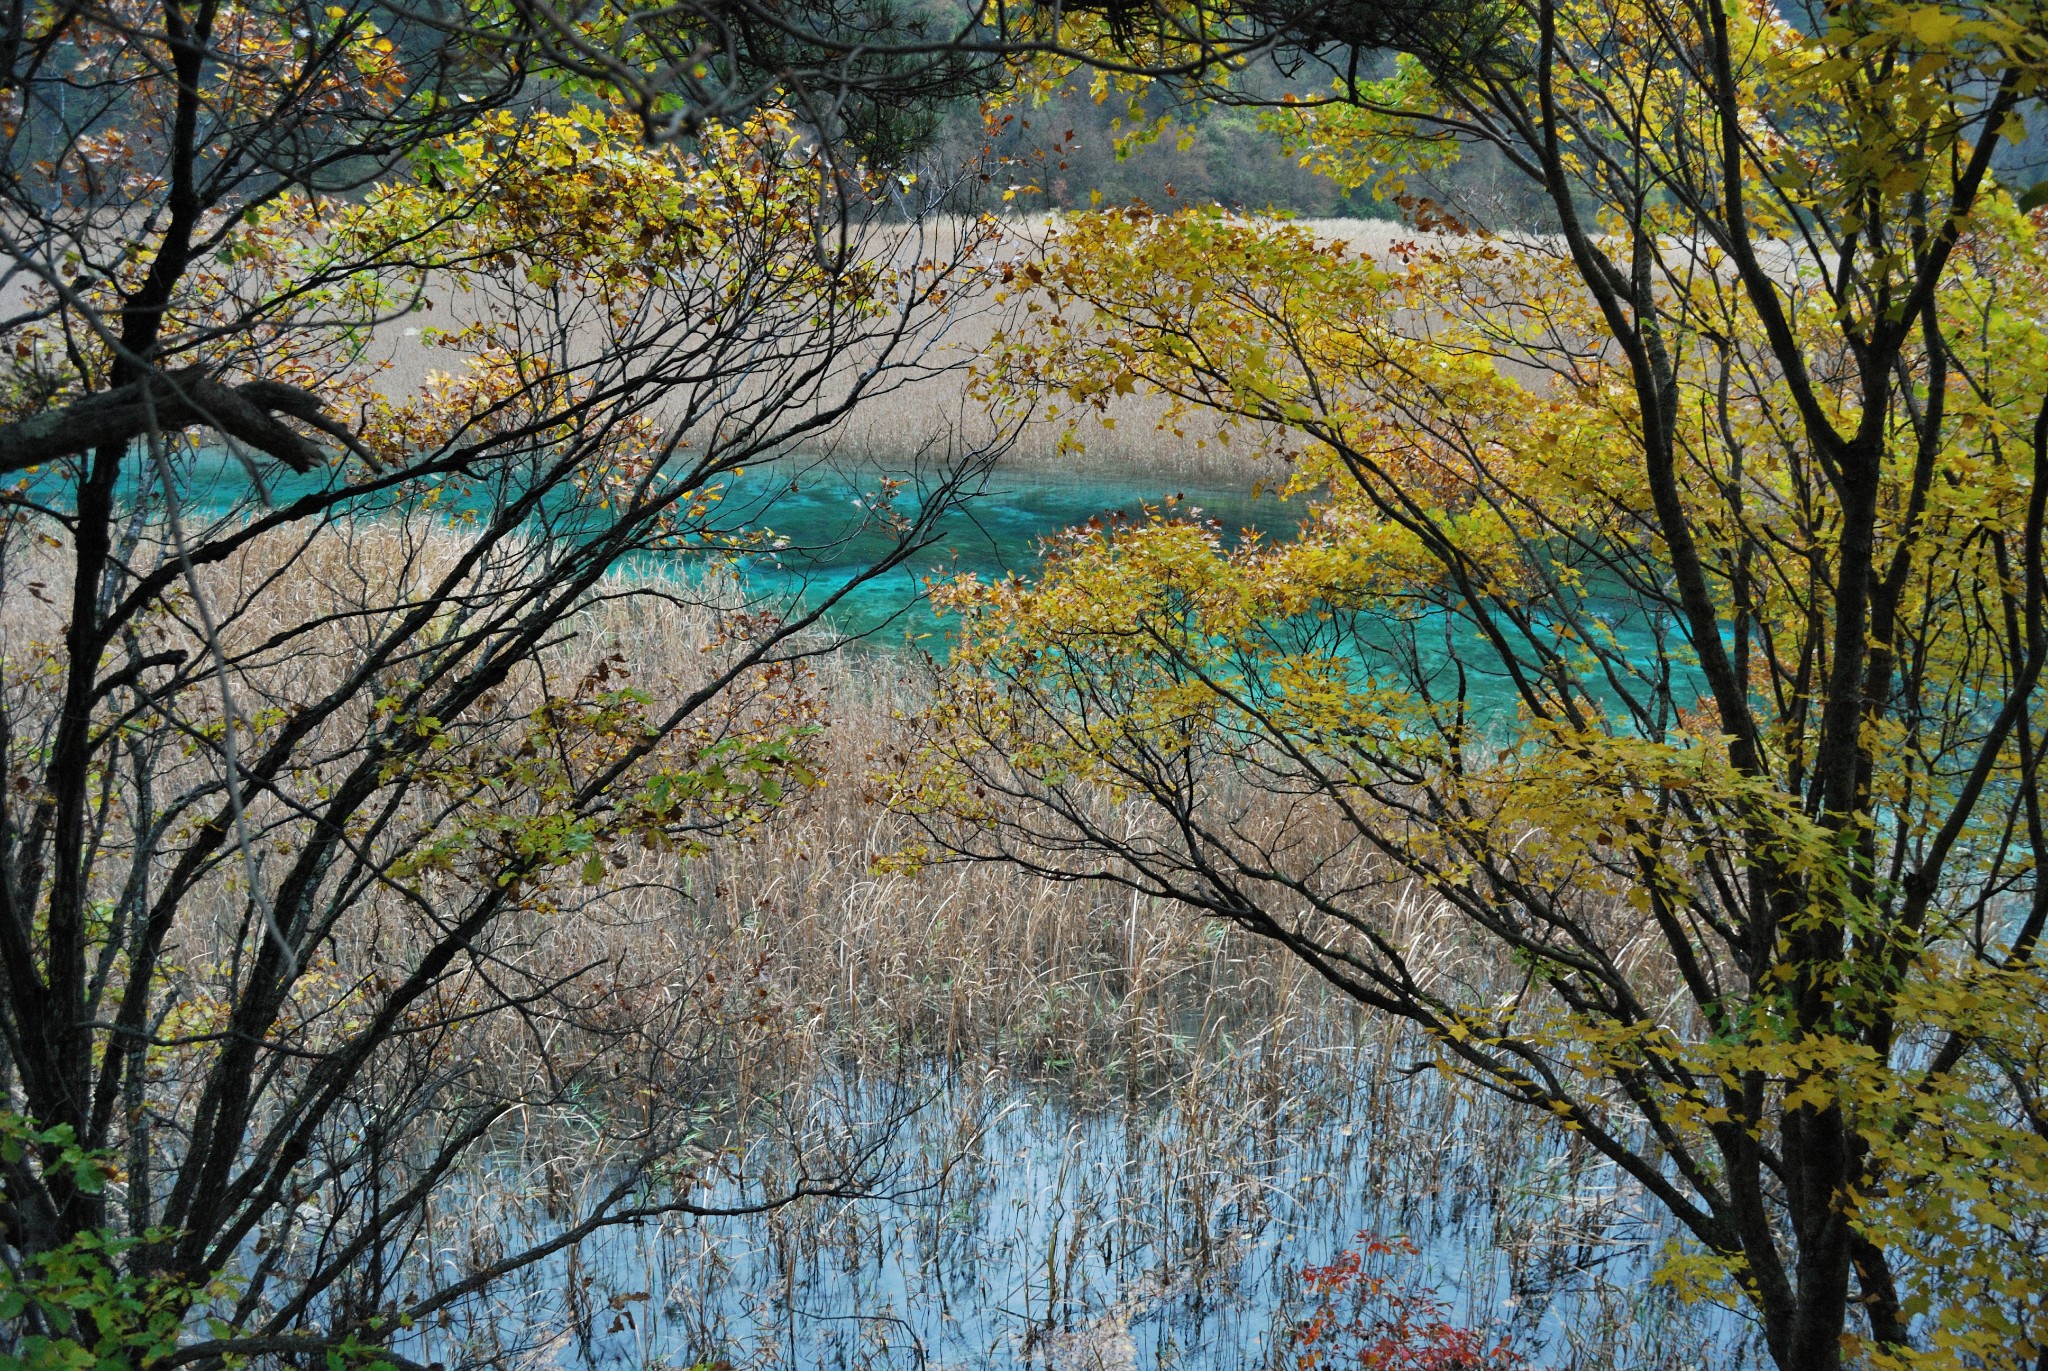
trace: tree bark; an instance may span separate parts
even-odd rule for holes
[[[258,380],[231,387],[206,376],[204,367],[196,366],[159,374],[80,400],[69,406],[0,426],[0,475],[113,444],[121,446],[152,431],[171,432],[201,426],[211,427],[280,461],[299,474],[326,463],[327,452],[278,418],[280,413],[333,434],[338,431],[317,394],[276,381]]]

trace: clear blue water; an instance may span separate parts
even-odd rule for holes
[[[1287,1335],[1311,1313],[1301,1268],[1330,1262],[1363,1232],[1408,1236],[1419,1250],[1379,1268],[1397,1289],[1438,1301],[1450,1322],[1509,1337],[1533,1367],[1741,1368],[1755,1365],[1740,1322],[1705,1307],[1682,1311],[1648,1285],[1669,1228],[1637,1211],[1603,1175],[1570,1169],[1561,1150],[1498,1145],[1499,1133],[1455,1107],[1444,1113],[1426,1077],[1403,1091],[1411,1122],[1348,1074],[1361,1060],[1348,1053],[1254,1106],[1257,1069],[1137,1107],[1087,1109],[1048,1091],[936,1072],[891,1082],[861,1074],[815,1109],[860,1134],[864,1123],[919,1105],[879,1148],[875,1198],[804,1203],[771,1218],[675,1219],[599,1232],[571,1262],[554,1258],[519,1274],[488,1303],[398,1349],[422,1362],[515,1345],[548,1346],[553,1363],[577,1371],[622,1371],[709,1363],[737,1368],[923,1368],[1247,1371],[1295,1366]],[[549,1234],[521,1162],[508,1155],[460,1208],[467,1226],[485,1221],[505,1248]],[[701,1204],[739,1204],[773,1190],[785,1171],[751,1157],[746,1173],[693,1193]],[[1628,1312],[1629,1330],[1602,1336],[1593,1325],[1617,1305]],[[445,1277],[462,1274],[461,1240],[444,1249]]]
[[[1255,498],[1249,474],[1242,489],[1188,485],[1167,477],[1036,464],[997,470],[981,479],[935,527],[932,542],[897,568],[853,588],[832,605],[825,622],[835,631],[887,647],[911,643],[943,651],[943,627],[925,601],[926,578],[971,574],[986,578],[1032,571],[1045,537],[1097,518],[1142,517],[1145,507],[1171,505],[1176,515],[1216,520],[1228,543],[1252,529],[1269,538],[1291,534],[1303,512],[1269,492]],[[884,479],[903,481],[893,511],[909,519],[920,511],[920,472],[796,457],[783,458],[721,481],[713,519],[721,537],[737,541],[744,531],[768,535],[785,546],[736,559],[693,552],[638,555],[620,569],[630,573],[694,577],[716,564],[738,571],[757,607],[793,616],[827,601],[888,552],[894,538],[874,506]],[[218,451],[176,457],[180,514],[189,529],[213,520],[237,520],[323,489],[328,476],[269,475],[260,490],[243,464]],[[164,506],[154,472],[137,461],[125,472],[115,498],[130,511],[142,500],[146,517],[160,517]],[[59,509],[71,506],[70,477],[54,468],[24,483],[32,495]],[[422,488],[361,498],[350,507],[375,518],[426,495]],[[437,504],[443,510],[481,509],[488,498],[473,487]]]
[[[793,455],[721,480],[710,520],[720,541],[761,549],[740,555],[697,551],[636,554],[618,568],[628,575],[693,578],[715,571],[736,573],[754,610],[791,619],[821,607],[826,628],[875,647],[946,655],[949,626],[930,606],[926,583],[967,574],[986,579],[1033,572],[1046,539],[1064,529],[1098,520],[1143,518],[1148,507],[1215,522],[1226,545],[1252,534],[1272,541],[1291,537],[1308,511],[1308,500],[1284,501],[1265,486],[1278,473],[1246,469],[1242,485],[1188,484],[1165,476],[1043,463],[998,469],[982,477],[936,521],[927,543],[899,565],[868,580],[860,577],[889,551],[895,537],[876,503],[885,481],[897,481],[888,516],[913,519],[922,507],[921,484],[931,473]],[[1356,661],[1362,673],[1407,686],[1421,676],[1438,700],[1462,689],[1480,726],[1515,718],[1517,699],[1497,659],[1471,623],[1425,607],[1410,616],[1312,616],[1267,627],[1275,646]],[[244,465],[217,451],[178,456],[179,505],[188,526],[215,520],[232,522],[317,491],[330,476],[278,476],[259,491]],[[1592,599],[1576,607],[1648,666],[1661,662],[1673,675],[1667,687],[1679,705],[1704,692],[1704,683],[1683,646],[1659,641],[1638,609]],[[117,493],[127,507],[158,518],[164,506],[150,474],[137,462]],[[367,517],[383,517],[430,496],[428,485],[358,498],[347,507]],[[601,526],[603,512],[556,505],[548,515],[558,534]],[[33,493],[60,508],[70,503],[64,475],[51,470],[25,483]],[[437,501],[437,511],[481,510],[490,497],[473,485]],[[1584,684],[1613,708],[1620,700],[1590,662]],[[1556,642],[1554,626],[1539,617],[1534,630]]]
[[[934,650],[942,648],[944,628],[923,598],[925,580],[968,574],[987,579],[1034,570],[1044,540],[1064,529],[1097,519],[1142,518],[1147,506],[1163,508],[1170,499],[1175,515],[1215,520],[1226,542],[1234,543],[1249,530],[1268,538],[1288,536],[1298,524],[1304,508],[1267,493],[1254,498],[1249,475],[1244,490],[1190,485],[1166,477],[1037,465],[996,470],[975,493],[939,523],[934,541],[900,568],[852,589],[828,614],[831,627],[886,647],[910,643]],[[791,546],[778,553],[748,557],[741,566],[749,589],[773,603],[791,608],[820,603],[887,552],[891,536],[871,512],[881,470],[801,464],[739,479],[726,497],[725,519],[787,538]],[[906,487],[895,508],[908,518],[920,508],[915,491]]]

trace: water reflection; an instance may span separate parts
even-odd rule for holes
[[[914,1097],[923,1105],[890,1140],[884,1198],[799,1204],[771,1218],[683,1220],[601,1234],[573,1256],[528,1271],[494,1303],[407,1352],[427,1362],[443,1335],[481,1351],[525,1346],[564,1363],[600,1368],[657,1366],[1214,1368],[1289,1366],[1286,1331],[1306,1314],[1300,1267],[1328,1261],[1360,1231],[1411,1235],[1421,1249],[1395,1276],[1444,1300],[1461,1324],[1511,1332],[1536,1365],[1743,1366],[1739,1327],[1669,1305],[1647,1283],[1665,1234],[1588,1162],[1524,1130],[1505,1129],[1423,1077],[1397,1096],[1382,1072],[1353,1073],[1340,1053],[1324,1060],[1322,1089],[1282,1089],[1257,1062],[1231,1064],[1141,1107],[1093,1107],[1054,1091],[944,1072],[883,1083],[857,1075],[840,1082],[839,1105],[882,1119]],[[530,1234],[536,1217],[515,1189],[480,1197],[474,1216]],[[753,1175],[727,1180],[701,1199],[732,1202],[785,1179],[774,1156],[752,1158]]]

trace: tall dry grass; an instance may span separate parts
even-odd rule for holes
[[[1282,472],[1280,433],[1262,426],[1228,426],[1202,411],[1176,415],[1162,396],[1138,393],[1095,397],[1101,406],[1072,407],[1058,419],[1029,422],[1018,432],[1006,459],[1027,469],[1059,466],[1084,472],[1158,476],[1211,486],[1248,487],[1258,480],[1271,487]],[[984,296],[964,301],[936,325],[926,341],[939,365],[916,385],[899,388],[859,408],[847,422],[841,440],[849,452],[886,459],[914,449],[918,437],[950,431],[979,432],[988,422],[984,403],[971,393],[978,361],[986,356],[998,332],[1012,338],[1028,338],[1038,322],[1013,299],[999,305],[991,281]],[[1396,221],[1347,219],[1288,220],[1324,243],[1374,257],[1386,257],[1398,243],[1429,242],[1428,235]],[[1021,263],[1055,246],[1062,226],[1060,216],[1012,218],[991,251]]]
[[[883,462],[900,460],[949,435],[984,441],[993,431],[984,402],[972,393],[976,362],[985,356],[998,332],[1015,337],[1033,328],[1032,318],[1012,300],[998,301],[999,279],[992,275],[960,289],[944,311],[927,317],[905,351],[919,358],[912,380],[890,384],[855,409],[831,440],[844,455]],[[1021,426],[1005,460],[1024,468],[1060,467],[1093,474],[1138,474],[1206,485],[1248,486],[1258,479],[1273,485],[1278,463],[1250,455],[1272,433],[1229,429],[1202,413],[1172,416],[1167,402],[1154,395],[1111,396],[1103,408]],[[413,393],[433,372],[460,369],[462,356],[428,343],[437,330],[446,336],[503,308],[482,289],[473,294],[450,291],[427,297],[410,313],[384,321],[375,329],[372,356],[382,367],[376,388],[395,396]],[[876,253],[906,260],[961,251],[969,231],[960,222],[940,219],[911,226],[874,223],[866,231]],[[1326,242],[1342,242],[1355,251],[1384,256],[1396,242],[1417,238],[1416,231],[1385,220],[1293,220]],[[1061,229],[1058,217],[1012,217],[975,256],[1022,261],[1045,251]],[[574,336],[562,341],[566,359],[578,351]]]
[[[910,838],[866,779],[926,691],[926,676],[903,657],[851,651],[818,660],[813,683],[827,704],[820,784],[760,827],[721,841],[668,876],[614,892],[560,944],[563,955],[669,968],[742,968],[779,1024],[778,1057],[745,1088],[818,1103],[889,1086],[923,1102],[892,1149],[901,1216],[807,1204],[751,1231],[678,1224],[634,1250],[618,1289],[656,1290],[647,1345],[672,1328],[699,1354],[746,1366],[808,1365],[809,1345],[742,1339],[731,1322],[735,1285],[780,1272],[758,1299],[775,1309],[831,1308],[865,1281],[902,1282],[913,1298],[1004,1304],[1017,1320],[1020,1361],[1101,1371],[1145,1365],[1129,1330],[1150,1312],[1238,1298],[1235,1284],[1260,1271],[1272,1327],[1285,1327],[1303,1261],[1324,1260],[1352,1234],[1320,1229],[1316,1216],[1355,1212],[1362,1196],[1382,1230],[1422,1236],[1437,1278],[1456,1271],[1459,1316],[1490,1325],[1569,1293],[1575,1316],[1547,1332],[1543,1364],[1579,1368],[1697,1368],[1728,1352],[1709,1327],[1642,1283],[1656,1238],[1630,1190],[1584,1146],[1490,1096],[1412,1066],[1429,1052],[1408,1027],[1362,1014],[1272,945],[1104,882],[1049,882],[997,866],[943,866],[908,875],[877,864]],[[1055,1185],[1037,1254],[997,1261],[985,1249],[1015,1243],[1018,1156],[994,1150],[989,1130],[1024,1098],[1052,1096],[1064,1134],[1025,1130],[1034,1165],[1096,1167],[1107,1154],[1125,1159],[1103,1184]],[[1388,915],[1419,960],[1476,985],[1492,974],[1449,911],[1410,886],[1388,886]],[[581,651],[621,651],[650,669],[703,625],[616,618],[596,625]],[[791,1129],[761,1148],[758,1134],[734,1133],[754,1180],[771,1187],[796,1175]],[[1284,1365],[1273,1342],[1246,1342],[1244,1365]],[[1085,1273],[1088,1253],[1106,1253],[1117,1296]],[[1108,1149],[1087,1119],[1112,1119],[1123,1140]],[[1021,1291],[1003,1285],[1021,1259],[1028,1272]],[[901,1241],[926,1265],[905,1269]]]

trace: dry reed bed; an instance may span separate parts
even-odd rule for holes
[[[1047,1347],[1100,1319],[1072,1265],[1090,1249],[1185,1252],[1195,1272],[1227,1270],[1277,1195],[1268,1176],[1285,1139],[1309,1138],[1323,1162],[1289,1181],[1288,1205],[1338,1208],[1337,1177],[1378,1197],[1390,1229],[1466,1228],[1468,1242],[1505,1258],[1497,1277],[1509,1294],[1585,1278],[1630,1223],[1631,1199],[1582,1148],[1482,1095],[1406,1069],[1424,1047],[1403,1025],[1365,1018],[1277,948],[1112,886],[1034,880],[997,865],[939,867],[912,877],[876,867],[909,836],[877,802],[867,775],[929,688],[908,660],[866,652],[818,656],[800,684],[826,703],[820,784],[780,812],[693,855],[640,854],[596,890],[564,883],[555,901],[504,922],[489,954],[536,984],[571,968],[589,968],[536,1013],[490,1015],[463,1026],[447,1049],[489,1066],[478,1088],[531,1102],[510,1117],[491,1173],[506,1205],[493,1224],[464,1227],[478,1262],[575,1204],[601,1177],[608,1130],[647,1088],[687,1096],[705,1131],[698,1184],[773,1188],[901,1132],[882,1178],[938,1216],[990,1200],[1005,1162],[984,1147],[990,1123],[1025,1079],[1122,1118],[1141,1170],[1063,1211],[1032,1316]],[[380,622],[446,572],[461,545],[450,532],[426,525],[344,525],[300,544],[273,540],[201,576],[236,667],[237,711],[252,719],[340,680]],[[656,587],[620,580],[495,708],[508,721],[538,705],[544,674],[572,680],[615,656],[656,699],[677,699],[729,658],[731,585]],[[305,1014],[335,1013],[334,986],[368,983],[405,963],[407,905],[373,892],[329,947]],[[762,1232],[785,1272],[878,1262],[874,1222],[807,1206],[770,1220]],[[194,998],[217,999],[242,905],[227,865],[207,901],[187,912],[179,955]],[[1494,975],[1445,909],[1407,888],[1388,889],[1409,939],[1477,985]],[[54,611],[19,594],[28,571],[7,566],[3,645],[10,668],[54,639]],[[1604,1357],[1641,1338],[1640,1293],[1591,1280],[1600,1313],[1574,1332]],[[662,1255],[676,1309],[706,1311],[719,1299],[716,1264],[681,1262]],[[360,711],[331,723],[327,755],[337,767],[370,720]],[[592,1326],[571,1272],[557,1315],[562,1331]],[[1180,1275],[1120,1267],[1133,1289],[1164,1299]],[[488,1339],[506,1307],[481,1304],[464,1313],[468,1337]],[[688,1245],[695,1230],[675,1224],[663,1240]],[[926,1250],[949,1251],[936,1216]]]
[[[760,1055],[809,1072],[834,1063],[979,1062],[1130,1098],[1227,1063],[1265,1063],[1284,1080],[1302,1053],[1329,1054],[1367,1034],[1389,1061],[1421,1050],[1400,1027],[1368,1024],[1299,961],[1271,944],[1108,883],[1047,881],[995,864],[950,864],[910,875],[880,865],[913,835],[878,803],[869,776],[929,691],[929,677],[908,659],[866,651],[822,654],[802,665],[798,690],[824,701],[826,726],[815,757],[823,781],[781,811],[690,854],[639,854],[596,890],[565,882],[553,903],[509,921],[497,955],[518,957],[536,977],[570,966],[603,967],[605,1009],[590,1008],[591,1053],[627,1002],[649,998],[730,1012],[774,1046]],[[201,577],[233,669],[245,751],[257,744],[246,723],[326,691],[353,669],[365,645],[453,567],[462,543],[438,525],[344,524],[302,542],[270,538]],[[622,578],[490,706],[491,726],[521,719],[543,700],[543,678],[572,682],[610,659],[659,702],[681,698],[744,646],[728,634],[733,585],[660,586]],[[1450,911],[1407,884],[1386,882],[1386,915],[1418,964],[1467,979],[1469,994],[1516,982],[1511,968],[1489,966]],[[371,975],[404,951],[388,940],[405,907],[374,892],[331,949],[336,976]],[[57,595],[31,605],[10,594],[4,642],[16,662],[25,638],[55,639]],[[319,749],[339,768],[369,725],[367,701],[328,724]],[[242,905],[225,864],[219,903],[190,927],[228,935]],[[505,1040],[492,1059],[512,1062],[537,1045]],[[205,966],[222,950],[190,944],[185,962]],[[204,716],[212,684],[199,674],[191,690]],[[558,1053],[580,1035],[573,1024],[549,1048]],[[196,774],[207,764],[197,750],[181,766]],[[488,590],[480,576],[463,587],[464,596]]]
[[[1006,221],[983,243],[953,219],[910,225],[870,224],[866,231],[874,249],[892,261],[926,258],[961,263],[957,285],[945,308],[919,312],[903,339],[891,341],[891,362],[870,393],[835,429],[830,445],[837,455],[887,466],[993,441],[998,431],[975,387],[976,363],[986,357],[998,333],[1015,338],[1033,327],[1018,298],[998,300],[999,274],[982,270],[1003,260],[1021,261],[1043,252],[1058,220],[1018,218]],[[1275,435],[1260,428],[1227,429],[1212,416],[1195,411],[1170,422],[1170,406],[1161,397],[1137,394],[1102,397],[1103,407],[1081,406],[1057,423],[1026,422],[1005,438],[1007,462],[1033,468],[1055,465],[1105,472],[1131,472],[1197,484],[1249,485],[1261,476],[1272,485],[1275,471],[1247,472],[1247,453]],[[453,335],[466,323],[523,319],[536,306],[479,282],[472,291],[442,290],[424,299],[418,309],[382,322],[374,331],[375,389],[394,398],[414,394],[433,373],[460,371],[465,355],[429,342],[434,334]],[[1320,237],[1377,253],[1412,233],[1380,221],[1301,221]],[[594,322],[549,340],[565,370],[592,363],[624,345]],[[877,358],[878,338],[855,339],[836,359],[827,394],[838,394],[854,373]],[[542,310],[529,324],[537,330],[561,330],[561,315]]]
[[[1166,397],[1142,392],[1098,395],[1083,405],[1055,395],[1064,413],[1053,423],[1038,419],[1021,426],[1008,447],[1008,460],[1029,467],[1058,466],[1246,488],[1259,479],[1271,487],[1284,477],[1284,458],[1268,455],[1292,450],[1288,436],[1270,425],[1224,423],[1215,414],[1196,409],[1176,415]],[[840,442],[849,454],[885,460],[915,449],[918,440],[955,431],[985,440],[991,432],[985,401],[975,391],[979,362],[986,358],[999,332],[1011,339],[1029,339],[1036,325],[1017,295],[997,303],[992,282],[988,293],[963,299],[959,307],[935,322],[919,342],[928,352],[932,368],[920,379],[860,406],[845,422]],[[1434,235],[1391,220],[1301,219],[1286,221],[1326,245],[1340,245],[1353,254],[1384,260],[1397,248],[1463,247],[1475,240],[1451,235]],[[1008,220],[993,254],[1019,262],[1041,255],[1057,242],[1061,216]],[[1507,240],[1523,255],[1566,263],[1561,245],[1538,235]],[[1503,357],[1500,364],[1529,384],[1546,384],[1549,374]]]

